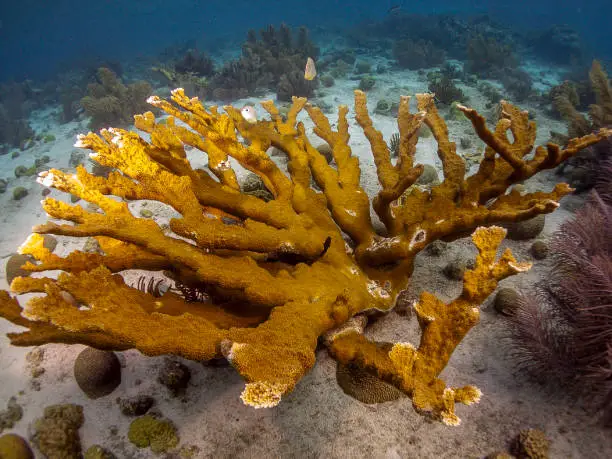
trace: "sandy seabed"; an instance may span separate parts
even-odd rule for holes
[[[543,430],[551,442],[551,458],[606,458],[612,456],[612,435],[598,424],[597,418],[570,394],[551,390],[529,379],[514,368],[504,338],[508,329],[502,318],[492,309],[490,297],[482,308],[481,320],[456,350],[442,376],[450,386],[475,385],[484,393],[479,405],[456,407],[462,424],[452,428],[417,415],[408,398],[376,405],[366,405],[344,394],[335,380],[336,364],[323,349],[317,352],[317,365],[276,408],[256,410],[243,405],[239,397],[244,385],[241,377],[230,367],[208,367],[193,361],[183,361],[193,374],[186,393],[176,399],[156,379],[165,358],[148,358],[135,351],[118,352],[122,367],[122,383],[111,395],[92,401],[78,388],[73,376],[73,362],[84,346],[45,345],[41,365],[46,371],[34,380],[25,355],[33,349],[11,347],[5,333],[19,328],[0,319],[0,411],[13,395],[24,410],[23,418],[9,431],[28,437],[31,423],[42,416],[45,405],[74,403],[84,407],[85,422],[79,432],[84,450],[95,443],[105,447],[119,458],[144,458],[156,456],[149,449],[137,449],[126,437],[131,419],[122,414],[115,399],[144,394],[155,397],[157,410],[177,426],[181,447],[197,446],[196,458],[281,457],[479,458],[497,450],[504,450],[519,430],[530,427]],[[14,178],[13,171],[17,165],[31,166],[35,159],[47,154],[51,159],[48,167],[67,168],[76,133],[87,131],[86,121],[57,125],[55,110],[36,113],[33,119],[34,130],[54,133],[56,141],[21,152],[19,158],[1,157],[0,178],[10,178],[8,191],[0,196],[0,288],[7,289],[4,268],[6,260],[28,236],[32,225],[46,221],[40,206],[41,188],[32,177]],[[476,253],[468,237],[452,243],[442,257],[418,256],[409,292],[414,296],[427,289],[447,301],[459,294],[462,283],[445,279],[441,269],[454,258],[469,259]],[[419,342],[417,319],[391,312],[368,327],[367,335],[378,340]],[[378,77],[377,87],[368,94],[371,109],[378,98],[425,91],[426,86],[413,71]],[[377,190],[377,182],[367,140],[353,123],[351,131],[353,154],[361,158],[363,188],[372,196]],[[528,289],[540,281],[547,262],[537,261],[531,271],[502,281],[501,286]],[[351,106],[354,81],[338,81],[322,99],[334,107],[341,103]],[[433,138],[419,141],[417,161],[440,167]],[[550,235],[571,214],[564,205],[548,217],[542,239]],[[546,141],[550,129],[562,131],[562,125],[537,113],[539,143]],[[558,177],[546,172],[526,183],[527,190],[550,189]],[[395,118],[373,114],[375,124],[387,138],[397,130]],[[83,247],[83,240],[60,237],[55,253],[62,255]],[[505,241],[519,260],[529,260],[529,242]],[[454,141],[471,129],[468,121],[448,123]],[[172,216],[166,207],[150,202],[146,205],[162,223]],[[473,89],[465,88],[471,97],[470,105],[481,110],[485,103]],[[12,200],[12,188],[25,186],[30,194],[20,201]],[[205,163],[205,157],[192,152],[190,157],[197,166]],[[144,203],[130,204],[136,215]],[[567,197],[574,205],[582,198]],[[132,281],[140,273],[129,272]],[[305,119],[309,133],[313,125]],[[62,196],[54,190],[51,197]],[[476,137],[473,145],[481,148]]]

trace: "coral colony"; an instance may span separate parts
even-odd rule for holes
[[[129,130],[111,129],[79,136],[76,146],[91,150],[92,160],[115,170],[106,177],[94,176],[79,166],[75,175],[55,169],[40,173],[40,182],[94,204],[87,209],[48,197],[41,204],[53,221],[37,226],[19,251],[38,260],[24,266],[29,272],[63,271],[58,277],[17,277],[10,286],[15,294],[40,293],[29,300],[25,309],[6,291],[0,292],[0,316],[28,330],[9,334],[12,344],[24,347],[52,342],[81,343],[100,349],[124,350],[134,348],[147,355],[173,354],[197,361],[226,358],[247,382],[241,397],[245,404],[258,408],[275,406],[315,364],[315,351],[320,341],[337,361],[363,370],[407,393],[416,409],[452,426],[459,423],[454,403],[473,404],[482,395],[475,386],[452,387],[439,378],[456,347],[479,319],[479,306],[504,278],[529,269],[530,264],[516,261],[509,249],[496,256],[506,230],[493,224],[522,221],[557,209],[559,200],[572,189],[560,183],[550,192],[521,193],[511,187],[543,170],[554,168],[580,150],[612,134],[607,128],[569,141],[564,148],[551,143],[535,148],[536,127],[525,112],[502,100],[500,120],[491,130],[477,111],[458,104],[487,148],[477,171],[469,177],[431,94],[416,94],[417,112],[411,114],[408,96],[401,97],[397,121],[399,130],[398,159],[394,164],[381,132],[373,126],[363,92],[355,90],[354,117],[369,141],[381,189],[371,203],[385,229],[375,229],[370,212],[370,200],[360,185],[360,166],[349,145],[348,106],[340,106],[336,125],[303,97],[294,97],[286,118],[270,100],[261,103],[269,118],[247,121],[236,107],[204,107],[197,98],[188,98],[182,89],[175,89],[169,102],[152,95],[148,103],[171,116],[161,123],[151,111],[135,117],[135,127],[149,134],[150,141]],[[470,231],[478,253],[474,267],[464,272],[462,293],[448,304],[426,291],[414,305],[422,333],[420,342],[386,345],[369,340],[363,334],[368,312],[389,312],[411,278],[415,256],[432,241],[461,238]],[[412,186],[423,172],[423,166],[414,162],[419,129],[424,123],[435,136],[444,175],[444,181],[427,189]],[[159,296],[126,285],[119,273],[128,269],[165,270],[178,286],[204,293],[194,300],[172,289]],[[42,245],[45,234],[97,239],[102,253],[73,252],[65,257],[56,256]],[[145,199],[163,202],[180,214],[166,226],[132,215],[127,202]],[[229,157],[259,176],[274,199],[268,201],[241,191]],[[312,145],[297,115],[304,109],[314,124],[314,133],[331,146],[333,165]],[[193,169],[186,157],[186,145],[208,155],[207,169]],[[266,153],[271,146],[287,155],[289,175],[285,174]]]

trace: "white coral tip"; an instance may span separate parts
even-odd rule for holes
[[[85,148],[86,146],[86,144],[84,142],[84,140],[86,136],[83,134],[78,134],[77,137],[77,139],[73,146],[76,148]]]
[[[286,385],[282,384],[265,382],[266,381],[255,381],[257,382],[247,383],[240,397],[244,404],[256,408],[271,408],[277,406],[280,402],[283,394],[286,390]]]
[[[508,264],[511,268],[517,272],[524,272],[528,271],[532,267],[532,263],[527,262],[523,263],[517,263],[509,262]]]
[[[46,187],[50,187],[53,186],[55,177],[53,173],[47,173],[46,175],[42,175],[42,172],[41,175],[36,179],[37,183],[38,183]]]

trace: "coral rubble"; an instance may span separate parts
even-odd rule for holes
[[[611,134],[607,129],[569,142],[563,149],[553,143],[537,147],[534,154],[535,126],[526,113],[503,101],[500,121],[491,131],[477,111],[458,105],[487,146],[479,171],[466,178],[466,168],[429,93],[415,95],[419,112],[411,113],[408,96],[401,96],[398,112],[399,139],[397,164],[392,162],[389,147],[367,113],[365,93],[355,90],[355,117],[370,143],[381,188],[371,205],[385,227],[384,235],[375,229],[370,212],[370,199],[360,185],[360,166],[349,145],[348,106],[340,106],[337,123],[332,124],[322,111],[296,96],[285,118],[271,101],[261,102],[270,118],[249,124],[235,107],[206,107],[177,88],[168,102],[152,95],[148,102],[171,116],[159,123],[151,111],[135,117],[135,126],[148,134],[148,140],[129,130],[111,129],[79,136],[76,146],[92,150],[91,159],[115,170],[106,177],[93,176],[80,165],[75,175],[55,169],[40,174],[40,183],[74,195],[99,207],[97,213],[47,197],[42,208],[55,220],[38,226],[19,250],[39,261],[24,265],[30,271],[62,270],[58,277],[19,277],[10,286],[16,294],[39,292],[23,309],[8,292],[0,291],[0,315],[28,330],[8,335],[14,345],[27,346],[50,342],[81,343],[102,349],[121,350],[135,348],[147,355],[175,354],[196,361],[226,358],[247,381],[241,400],[254,407],[274,407],[315,363],[315,350],[321,337],[338,363],[369,372],[410,396],[416,409],[452,425],[460,422],[454,411],[455,402],[470,404],[478,400],[481,392],[473,386],[449,387],[439,377],[455,348],[479,318],[479,305],[496,287],[498,281],[529,268],[529,263],[518,263],[508,249],[496,260],[496,253],[507,230],[492,224],[525,220],[557,208],[559,199],[572,190],[562,183],[549,192],[522,193],[505,190],[544,169],[553,168],[579,150]],[[382,347],[362,336],[367,312],[391,310],[410,279],[416,254],[432,241],[456,239],[475,229],[472,238],[479,252],[473,268],[465,271],[462,294],[447,304],[426,291],[414,306],[423,334],[418,346],[400,342]],[[414,186],[425,168],[414,162],[418,133],[424,123],[436,138],[445,180],[426,189]],[[128,286],[118,273],[130,268],[167,271],[176,284],[195,294],[190,298],[171,288],[159,297]],[[63,258],[43,248],[43,234],[96,238],[102,251],[92,253],[76,251]],[[166,229],[152,219],[133,216],[126,201],[142,199],[160,201],[180,213]],[[229,158],[259,176],[273,199],[266,201],[242,191]],[[304,109],[314,124],[314,132],[330,146],[334,161],[330,164],[308,139],[304,124],[296,119]],[[184,147],[193,147],[208,155],[207,169],[192,169]],[[288,156],[288,176],[266,153],[272,147]]]

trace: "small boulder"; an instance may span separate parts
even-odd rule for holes
[[[533,218],[524,221],[512,223],[507,223],[503,225],[508,231],[507,232],[506,238],[512,240],[526,240],[535,238],[543,231],[545,224],[545,214],[541,214]]]
[[[547,459],[549,455],[550,442],[547,438],[544,432],[538,429],[526,429],[521,431],[515,439],[512,445],[511,451],[518,459]]]
[[[266,202],[268,202],[274,199],[274,197],[271,192],[264,188],[265,189],[253,190],[255,191],[246,192],[243,194],[247,194],[258,198]]]
[[[334,78],[330,75],[322,75],[320,78],[320,80],[324,87],[328,88],[333,86],[335,82]]]
[[[103,252],[99,244],[98,240],[92,237],[88,237],[90,238],[87,238],[83,247],[82,251],[86,253],[98,253],[102,254]]]
[[[344,392],[346,394],[366,404],[376,404],[407,397],[404,393],[392,385],[361,368],[353,365],[346,365],[339,363],[337,364],[336,379],[338,384]],[[391,346],[386,346],[390,349]]]
[[[45,165],[50,162],[50,157],[47,155],[45,155],[40,158],[35,159],[35,163],[34,164],[35,168],[41,168]]]
[[[359,89],[362,91],[366,92],[370,90],[374,87],[376,82],[375,78],[369,75],[367,75],[362,78],[361,79],[359,83]]]
[[[31,255],[23,254],[15,254],[8,258],[5,269],[7,282],[9,286],[16,277],[26,277],[30,276],[31,272],[24,269],[23,270],[22,266],[29,262],[35,263],[35,259]]]
[[[430,185],[432,186],[440,184],[437,171],[435,167],[426,163],[424,166],[423,172],[417,180],[415,184],[422,185]]]
[[[166,359],[163,366],[160,370],[158,376],[158,381],[169,389],[172,394],[176,396],[185,390],[189,382],[191,375],[189,368],[187,366],[176,360]]]
[[[412,317],[413,306],[415,298],[410,294],[408,290],[402,290],[398,296],[394,310],[398,315],[408,318]]]
[[[448,279],[452,280],[456,280],[458,281],[463,280],[464,274],[469,265],[463,260],[459,259],[455,259],[446,265],[443,269],[443,273]]]
[[[385,99],[379,99],[375,108],[375,113],[386,115],[390,113],[391,109],[391,104]]]
[[[460,144],[461,148],[465,150],[471,148],[472,146],[472,142],[470,138],[468,137],[461,137],[460,140]]]
[[[78,150],[73,150],[71,153],[69,161],[69,166],[71,167],[75,167],[79,165],[80,164],[85,164],[86,154]]]
[[[440,240],[436,240],[425,247],[425,253],[428,255],[437,257],[442,255],[448,248],[448,243]]]
[[[52,252],[54,251],[57,245],[57,239],[53,236],[48,234],[44,234],[46,235],[43,235],[43,247]]]
[[[34,455],[26,440],[18,435],[10,433],[0,436],[0,458],[5,459],[34,459]]]
[[[322,143],[316,147],[317,151],[324,156],[328,164],[332,162],[334,159],[333,155],[332,150],[329,144],[325,143]]]
[[[285,157],[286,155],[283,151],[275,147],[270,147],[267,152],[270,157]]]
[[[510,316],[514,314],[517,308],[520,301],[520,297],[518,293],[515,289],[509,288],[501,288],[497,293],[494,300],[494,307],[497,312],[505,315]]]
[[[22,187],[17,187],[13,189],[13,199],[16,200],[20,200],[26,196],[28,195],[28,191],[26,188]]]
[[[256,174],[251,172],[247,174],[240,184],[243,192],[248,193],[260,190],[266,190],[265,186],[261,178]]]
[[[119,399],[118,402],[122,413],[127,416],[141,416],[145,414],[153,405],[155,401],[152,396],[144,395],[139,395],[127,398]]]
[[[74,375],[78,385],[87,396],[92,399],[96,399],[109,394],[121,383],[121,366],[116,354],[110,351],[104,351],[92,348],[86,348],[80,353],[75,362],[74,367]]]
[[[549,249],[547,243],[541,240],[536,240],[530,248],[530,252],[534,259],[539,260],[545,259],[547,257]]]
[[[27,175],[28,171],[28,170],[25,166],[21,165],[19,166],[18,166],[14,169],[14,173],[15,177],[19,178],[19,177]]]

